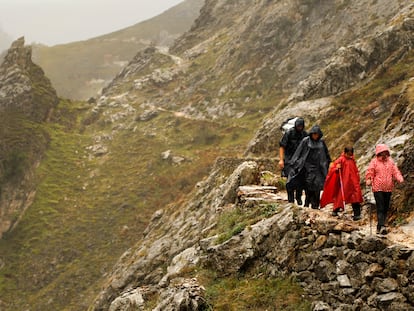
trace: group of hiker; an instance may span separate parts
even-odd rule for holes
[[[333,207],[332,215],[337,216],[344,211],[346,204],[351,204],[353,211],[353,221],[361,220],[361,204],[363,200],[360,184],[360,175],[355,160],[353,146],[345,146],[342,153],[333,163],[323,137],[323,133],[319,125],[314,125],[309,132],[305,132],[305,122],[303,118],[298,117],[291,128],[287,129],[279,143],[279,165],[282,170],[282,176],[287,177],[286,188],[289,202],[293,203],[296,199],[297,205],[303,205],[302,196],[305,191],[305,201],[304,206],[314,209],[322,208],[331,203]],[[388,234],[385,225],[390,204],[391,194],[393,190],[395,181],[400,183],[404,181],[402,174],[390,156],[390,148],[384,144],[377,144],[375,150],[375,157],[371,160],[365,175],[365,182],[367,186],[372,188],[376,204],[377,218],[377,234]]]

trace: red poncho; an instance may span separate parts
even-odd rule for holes
[[[326,178],[323,191],[320,202],[321,208],[330,203],[334,203],[334,210],[341,207],[344,208],[343,203],[359,203],[363,202],[360,186],[360,178],[358,169],[355,162],[354,157],[346,157],[343,152],[337,160],[336,159],[330,169]],[[344,195],[344,199],[342,196],[340,174],[342,178],[342,186]],[[341,164],[341,168],[337,169],[337,164]]]

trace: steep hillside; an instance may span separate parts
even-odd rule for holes
[[[127,28],[119,30],[109,34],[83,41],[53,46],[33,45],[33,60],[43,68],[55,87],[59,96],[72,99],[87,99],[96,95],[128,62],[138,51],[152,45],[156,45],[168,47],[177,37],[189,29],[194,20],[198,15],[204,0],[187,0],[155,17]]]
[[[410,221],[413,182],[410,170],[412,164],[413,52],[414,7],[411,0],[389,1],[343,0],[237,1],[207,0],[191,29],[177,40],[169,50],[153,46],[139,51],[96,99],[85,102],[60,101],[46,127],[51,140],[47,155],[35,173],[38,179],[36,198],[17,226],[0,240],[0,306],[6,310],[184,310],[280,310],[352,310],[354,301],[360,309],[404,310],[413,306],[412,277],[414,255],[403,247],[386,248],[389,240],[367,237],[369,223],[367,205],[363,211],[364,220],[357,224],[347,221],[347,216],[334,221],[322,211],[314,212],[284,203],[282,195],[251,203],[239,200],[239,186],[272,182],[282,187],[275,157],[282,119],[299,114],[305,117],[308,127],[315,122],[321,124],[332,156],[338,156],[343,143],[353,143],[356,147],[360,170],[364,170],[376,142],[388,142],[407,182],[397,189],[393,206],[396,210],[390,224],[394,230],[402,230],[402,224]]]

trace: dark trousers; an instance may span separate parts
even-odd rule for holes
[[[378,192],[374,192],[374,197],[376,202],[377,218],[378,222],[377,225],[377,229],[379,230],[384,226],[386,221],[387,215],[390,205],[391,196],[391,192],[384,192],[380,191]]]
[[[317,209],[319,208],[320,200],[320,190],[307,190],[307,199],[309,203],[313,209]]]
[[[288,198],[288,202],[294,203],[294,199],[296,199],[298,203],[302,201],[301,199],[303,190],[299,188],[295,188],[297,189],[289,189],[287,190]]]
[[[355,217],[359,217],[361,214],[361,204],[359,203],[352,203],[353,215]]]

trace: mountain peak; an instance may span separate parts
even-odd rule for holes
[[[3,95],[0,99],[0,109],[16,109],[22,112],[36,121],[40,121],[45,120],[51,108],[57,104],[58,100],[55,89],[52,86],[49,79],[45,75],[43,70],[37,65],[32,62],[32,50],[31,46],[25,46],[25,41],[23,36],[13,42],[6,54],[3,62],[0,67],[0,93]]]

